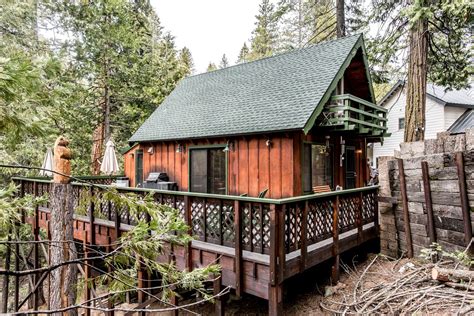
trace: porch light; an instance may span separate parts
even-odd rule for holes
[[[266,145],[267,147],[271,147],[272,143],[270,139],[268,138],[266,141]]]
[[[184,152],[184,145],[183,145],[179,143],[177,146],[176,153],[180,153]]]
[[[362,149],[357,149],[356,152],[358,154],[362,154],[363,153]]]
[[[226,152],[233,151],[233,143],[229,141],[227,141],[225,148],[224,147],[223,152]]]
[[[153,155],[154,153],[154,147],[149,147],[147,151],[150,155]]]

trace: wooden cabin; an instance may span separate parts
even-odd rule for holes
[[[121,193],[151,195],[158,204],[169,206],[177,210],[195,238],[186,245],[169,244],[157,260],[176,264],[178,268],[189,270],[218,262],[221,267],[220,277],[213,281],[214,294],[219,294],[221,287],[230,287],[238,297],[245,293],[268,300],[268,315],[283,315],[283,289],[288,280],[325,261],[332,260],[331,280],[337,281],[339,272],[339,255],[356,247],[363,247],[378,238],[377,186],[364,187],[367,180],[366,159],[366,143],[381,141],[386,131],[386,110],[375,105],[369,76],[362,36],[352,36],[252,62],[190,77],[183,80],[163,103],[145,122],[130,139],[131,147],[125,154],[125,174],[130,178],[132,186],[142,187],[150,172],[165,172],[177,186],[178,191],[113,186]],[[74,213],[74,236],[79,242],[110,249],[110,245],[135,225],[136,221],[128,208],[110,201],[99,204],[90,202],[87,217],[82,213]],[[15,178],[21,193],[41,196],[52,189],[50,180],[30,178]],[[93,189],[83,182],[74,182],[71,204],[76,210],[82,196],[93,195],[98,198],[112,187],[104,185]],[[47,204],[35,208],[34,214],[25,217],[25,222],[48,230],[51,211]],[[217,297],[215,314],[222,315],[225,298]],[[148,288],[146,272],[140,269],[139,287]],[[137,297],[139,306],[149,305],[148,294]],[[147,214],[134,214],[145,219]],[[36,238],[39,230],[33,229]],[[344,189],[335,191],[338,186]]]
[[[246,195],[251,197],[284,198],[322,191],[335,190],[337,186],[347,189],[365,186],[368,179],[366,143],[380,141],[386,129],[386,109],[376,105],[372,88],[362,35],[355,35],[251,62],[189,77],[183,80],[136,132],[130,139],[131,147],[124,155],[125,175],[130,178],[131,186],[141,186],[150,172],[165,172],[181,191],[236,195]]]

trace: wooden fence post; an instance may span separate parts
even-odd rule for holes
[[[466,183],[466,178],[464,168],[464,157],[462,152],[457,152],[455,156],[455,160],[456,164],[459,183],[462,213],[463,213],[464,231],[464,235],[465,245],[468,246],[471,241],[472,237],[472,227],[470,213],[470,208],[469,204],[467,188]]]
[[[401,190],[401,194],[403,209],[403,213],[405,232],[407,248],[407,257],[412,259],[413,255],[413,248],[411,231],[408,204],[408,200],[406,188],[406,182],[404,170],[403,159],[397,159],[398,164],[400,184]]]
[[[74,235],[74,229],[73,225],[74,221],[74,203],[72,186],[70,183],[70,174],[71,168],[70,164],[71,154],[70,149],[67,147],[69,143],[64,137],[60,136],[55,142],[54,153],[54,168],[55,172],[50,197],[51,204],[50,211],[50,230],[52,247],[50,247],[50,264],[55,265],[77,258],[77,252],[73,243]],[[50,309],[59,309],[69,306],[73,306],[76,302],[76,289],[77,267],[74,263],[54,270],[50,274],[50,295],[49,299]]]
[[[300,267],[300,272],[301,272],[305,271],[306,267],[307,253],[307,221],[309,205],[308,201],[306,200],[303,207],[301,226],[300,236],[301,246]]]
[[[280,248],[282,245],[279,244],[280,239],[279,235],[280,231],[278,222],[279,218],[278,214],[281,210],[280,205],[271,204],[269,212],[270,224],[270,272],[269,293],[268,297],[269,303],[269,315],[275,316],[278,315],[282,315],[283,311],[282,305],[283,297],[283,289],[282,280],[278,279],[281,258],[279,258]]]
[[[434,218],[432,204],[431,191],[429,175],[429,167],[427,161],[421,161],[423,185],[424,191],[425,202],[427,214],[428,234],[430,239],[430,243],[434,243],[437,241],[435,227],[434,222]]]

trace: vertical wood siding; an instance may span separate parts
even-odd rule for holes
[[[301,176],[299,171],[300,165],[299,150],[300,144],[293,141],[294,134],[286,135],[270,135],[271,146],[267,147],[266,142],[268,138],[264,136],[250,136],[233,138],[233,150],[229,151],[227,157],[227,181],[228,193],[232,195],[248,194],[250,196],[256,196],[265,189],[270,189],[265,197],[277,198],[290,197],[301,193]],[[167,173],[171,181],[177,182],[179,191],[188,191],[189,186],[188,169],[189,147],[206,146],[220,144],[225,146],[227,139],[214,139],[179,142],[185,146],[185,151],[181,153],[176,152],[178,142],[167,142],[145,143],[136,146],[124,154],[125,174],[131,181],[131,186],[135,186],[135,170],[134,151],[142,148],[144,157],[144,179],[152,171],[162,171]],[[147,152],[150,147],[154,147],[154,153]],[[295,147],[297,152],[298,158],[294,155]],[[299,177],[294,179],[296,173]]]

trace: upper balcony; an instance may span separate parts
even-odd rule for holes
[[[324,108],[321,115],[322,118],[318,126],[330,128],[335,131],[356,131],[360,134],[364,134],[370,137],[384,137],[388,136],[387,132],[387,109],[365,100],[350,94],[334,95]]]

